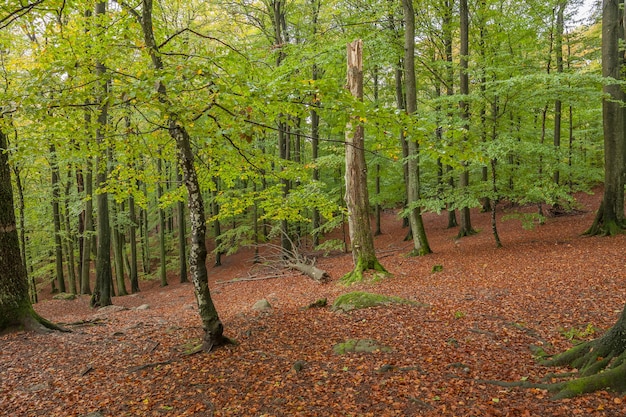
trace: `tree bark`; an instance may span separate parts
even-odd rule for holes
[[[96,257],[96,282],[90,303],[92,307],[108,306],[112,304],[111,293],[112,274],[111,259],[111,234],[108,201],[108,193],[102,191],[96,196],[97,210],[97,238],[98,245]],[[100,91],[96,93],[98,108],[98,115],[96,131],[96,143],[101,147],[104,143],[106,127],[108,123],[108,100],[109,82],[105,79],[106,67],[102,62],[96,62],[96,75],[99,80]],[[103,150],[100,150],[96,162],[96,182],[101,190],[105,186],[108,177],[107,158]],[[95,18],[101,18],[106,12],[106,3],[101,1],[96,4]]]
[[[410,255],[420,256],[432,253],[428,242],[419,205],[420,193],[420,187],[419,146],[415,137],[407,137],[408,151],[407,165],[408,169],[407,199],[409,210],[409,221],[413,242],[413,248]],[[417,92],[414,61],[415,61],[415,15],[412,0],[402,0],[405,25],[405,38],[404,69],[406,92],[406,113],[411,118],[416,116],[417,106]]]
[[[468,140],[469,122],[470,115],[468,98],[469,92],[469,76],[468,72],[469,50],[469,13],[467,0],[460,0],[460,79],[459,90],[462,98],[459,104],[461,112],[461,117],[463,121],[463,139],[464,143]],[[460,229],[457,237],[469,236],[476,233],[471,224],[470,208],[465,206],[460,209]],[[469,171],[465,162],[463,164],[463,171],[460,176],[459,183],[459,187],[464,190],[469,189]]]
[[[605,95],[602,102],[603,116],[605,174],[603,199],[592,225],[586,234],[591,235],[611,235],[619,233],[624,229],[624,167],[626,147],[624,125],[624,110],[623,105],[624,93],[620,84],[606,84],[603,88]],[[602,29],[602,71],[603,77],[611,77],[617,80],[621,80],[622,60],[622,54],[620,50],[620,42],[624,35],[624,30],[622,22],[623,14],[622,6],[624,0],[603,0]]]
[[[177,204],[178,236],[179,267],[180,283],[184,283],[189,282],[187,275],[187,258],[186,254],[187,248],[186,239],[185,206],[183,201],[179,201]],[[176,167],[176,175],[178,184],[183,182],[183,178],[178,165]]]
[[[348,211],[348,225],[354,265],[354,270],[343,277],[341,281],[347,284],[363,280],[363,271],[370,270],[386,273],[386,271],[377,259],[370,224],[368,191],[367,186],[367,169],[364,152],[364,128],[358,116],[352,116],[346,128],[345,160],[346,166],[345,176],[346,190],[345,199]],[[357,40],[347,45],[348,67],[347,75],[348,81],[348,87],[352,95],[360,102],[363,98],[362,40]]]
[[[208,282],[208,274],[206,266],[207,251],[206,242],[206,221],[203,200],[194,163],[194,156],[189,135],[185,128],[179,121],[176,113],[169,111],[164,115],[169,120],[168,131],[171,137],[175,140],[184,180],[188,193],[188,202],[191,231],[191,239],[189,260],[190,271],[204,331],[202,349],[209,351],[214,347],[230,342],[223,334],[223,327],[211,297]],[[142,0],[141,16],[137,16],[134,9],[129,9],[130,14],[135,14],[142,28],[146,49],[156,70],[162,70],[164,66],[154,37],[152,16],[153,0]],[[164,104],[168,104],[167,88],[163,82],[159,82],[157,89],[159,101]]]
[[[0,331],[17,327],[31,330],[42,331],[46,328],[59,329],[58,327],[39,316],[33,309],[30,301],[26,270],[21,257],[14,208],[13,192],[8,159],[8,148],[6,134],[0,130]]]
[[[60,174],[57,159],[55,144],[50,144],[50,157],[51,177],[52,199],[52,209],[53,217],[55,257],[56,277],[59,292],[64,293],[66,292],[63,262],[63,254],[61,234],[60,194]]]

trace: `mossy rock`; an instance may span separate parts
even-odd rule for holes
[[[395,296],[390,296],[358,291],[347,293],[336,298],[331,308],[334,311],[340,311],[347,312],[353,310],[385,305],[396,304],[420,305],[421,304]]]
[[[370,339],[349,339],[344,342],[340,343],[333,346],[333,350],[336,354],[341,355],[348,353],[362,353],[385,352],[390,352],[391,348],[387,346],[380,344],[378,341]]]
[[[73,300],[77,298],[78,297],[74,294],[68,293],[61,293],[54,295],[52,298],[56,300]]]

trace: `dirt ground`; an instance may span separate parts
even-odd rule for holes
[[[170,285],[163,288],[154,281],[142,281],[140,294],[114,298],[115,309],[92,310],[87,295],[71,301],[45,299],[34,307],[42,316],[70,327],[74,332],[43,335],[23,332],[0,336],[0,416],[509,416],[626,416],[626,397],[603,391],[570,400],[553,401],[545,390],[509,388],[488,384],[484,380],[535,381],[551,380],[550,373],[568,371],[538,366],[528,346],[535,345],[553,353],[568,349],[576,340],[596,337],[614,323],[626,302],[625,235],[609,238],[580,236],[591,224],[602,193],[580,194],[578,214],[547,218],[545,224],[526,230],[519,219],[501,219],[519,209],[500,208],[498,226],[504,248],[495,248],[488,213],[472,212],[472,221],[479,234],[456,240],[456,229],[447,229],[447,216],[429,213],[423,216],[433,254],[423,257],[407,257],[410,247],[395,211],[384,212],[383,234],[374,238],[380,260],[393,276],[376,283],[364,283],[347,288],[337,284],[340,277],[352,269],[352,255],[339,253],[317,260],[317,265],[331,274],[332,281],[324,285],[291,271],[271,279],[268,272],[254,267],[251,249],[223,258],[223,266],[210,269],[210,287],[227,335],[239,343],[207,353],[186,355],[200,340],[202,333],[191,284],[178,284],[178,277],[170,277]],[[331,303],[340,294],[356,290],[399,296],[423,304],[419,306],[383,306],[341,314],[327,308],[303,308],[324,297]],[[391,349],[368,353],[334,354],[333,346],[348,339],[373,339]],[[255,312],[251,306],[261,298],[273,305],[271,311]]]

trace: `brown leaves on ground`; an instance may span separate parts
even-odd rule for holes
[[[243,253],[222,260],[225,266],[211,270],[211,291],[229,336],[240,343],[206,354],[185,355],[200,343],[202,335],[191,284],[175,284],[165,288],[144,282],[141,294],[113,299],[115,304],[126,309],[91,310],[86,295],[72,301],[46,300],[35,306],[44,317],[67,324],[75,332],[44,335],[23,332],[0,337],[0,413],[9,416],[84,416],[97,411],[104,416],[591,416],[617,416],[626,414],[625,398],[604,391],[570,400],[551,401],[546,391],[485,385],[481,380],[538,381],[553,371],[537,365],[528,346],[536,344],[553,353],[571,347],[573,335],[590,337],[589,328],[609,329],[623,307],[626,289],[623,257],[626,247],[626,235],[609,238],[580,236],[591,223],[600,194],[579,196],[586,209],[578,214],[547,219],[546,224],[524,231],[518,219],[498,223],[504,249],[495,249],[488,214],[473,212],[473,224],[481,233],[455,241],[456,230],[446,229],[446,215],[427,214],[424,220],[434,254],[423,257],[406,257],[411,246],[402,240],[406,234],[394,213],[385,214],[382,236],[375,238],[381,262],[394,276],[374,284],[360,284],[347,289],[336,284],[338,279],[351,269],[351,255],[340,255],[318,260],[318,266],[331,273],[333,280],[324,286],[298,275],[254,281],[226,282],[249,274],[253,254]],[[400,296],[429,306],[392,305],[342,313],[331,312],[329,308],[303,308],[322,298],[332,299],[352,289]],[[332,346],[350,339],[372,339],[393,349],[389,352],[334,354]],[[250,306],[263,297],[274,307],[270,312],[253,312]],[[134,309],[148,303],[149,309]]]

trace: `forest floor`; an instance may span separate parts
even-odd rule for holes
[[[447,229],[447,215],[425,214],[424,219],[433,254],[423,257],[407,257],[410,246],[395,212],[385,212],[382,235],[375,238],[380,262],[394,275],[378,282],[342,287],[337,280],[352,268],[351,254],[336,254],[317,261],[333,278],[323,285],[291,271],[278,278],[251,281],[238,278],[263,277],[264,271],[254,269],[250,250],[223,259],[223,266],[210,269],[210,286],[227,335],[240,344],[219,348],[210,353],[184,354],[199,343],[202,333],[191,284],[179,284],[173,276],[168,287],[160,287],[157,281],[142,281],[140,294],[114,298],[113,303],[126,309],[91,310],[88,295],[71,301],[45,299],[34,306],[39,313],[74,330],[70,333],[37,334],[22,332],[0,336],[0,416],[509,416],[626,416],[626,397],[603,391],[573,399],[553,401],[545,390],[502,387],[482,382],[488,380],[539,382],[564,369],[549,369],[538,365],[528,346],[536,344],[552,354],[571,347],[576,340],[596,337],[614,324],[626,301],[625,237],[581,237],[591,224],[602,193],[597,190],[595,195],[578,194],[580,212],[574,215],[547,218],[545,224],[526,230],[519,219],[501,220],[520,209],[502,209],[499,213],[499,231],[504,247],[496,250],[488,213],[471,212],[476,235],[456,240],[456,229]],[[341,313],[325,308],[304,308],[319,299],[327,298],[330,304],[338,295],[357,290],[398,296],[419,302],[421,306],[391,305]],[[334,354],[333,346],[348,339],[374,339],[392,350],[369,353]],[[274,308],[264,312],[253,311],[252,304],[266,298]],[[432,272],[435,265],[442,265],[441,272]],[[135,309],[147,303],[148,309]]]

